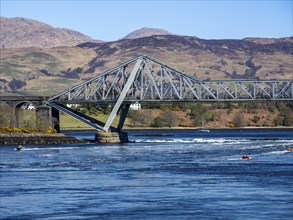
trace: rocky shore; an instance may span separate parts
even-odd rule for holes
[[[8,134],[0,134],[0,145],[19,145],[30,144],[34,145],[51,144],[63,144],[80,143],[84,143],[88,141],[80,139],[69,137],[63,134],[55,134],[35,133],[28,133],[30,134],[22,133],[10,133]]]

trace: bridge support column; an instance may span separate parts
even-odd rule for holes
[[[124,143],[129,142],[128,138],[128,134],[125,132],[109,132],[99,131],[101,132],[97,132],[95,136],[95,141],[99,143]]]
[[[126,104],[123,106],[121,106],[121,110],[119,122],[117,129],[118,127],[118,131],[121,131],[127,116],[130,106],[130,104]]]
[[[11,122],[11,127],[15,127],[18,128],[20,123],[19,122],[19,114],[20,110],[17,106],[16,108],[15,106],[13,116]]]
[[[56,133],[60,133],[60,117],[59,110],[55,109],[56,108],[51,108],[52,118],[52,127],[58,132]]]
[[[44,106],[38,106],[36,109],[36,118],[37,128],[43,131],[47,130],[49,126],[52,126],[51,109],[50,107],[46,106],[42,105]]]

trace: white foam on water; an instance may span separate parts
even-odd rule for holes
[[[263,153],[261,154],[266,155],[280,155],[288,153],[293,153],[287,150],[283,150],[281,151],[274,151]]]
[[[43,147],[41,148],[24,148],[20,151],[31,151],[46,150],[63,150],[70,149],[74,149],[77,147]]]
[[[242,140],[236,139],[226,139],[222,138],[218,139],[208,139],[200,138],[197,138],[193,139],[137,139],[133,142],[144,143],[201,143],[220,144],[240,144],[249,142],[250,143],[252,141],[240,139]]]
[[[255,149],[270,148],[276,147],[279,148],[286,148],[284,147],[292,146],[292,142],[289,141],[287,144],[287,142],[285,143],[282,141],[274,143],[273,143],[261,145],[249,146],[244,149]]]
[[[20,151],[27,151],[40,150],[42,148],[24,148]]]
[[[241,158],[229,158],[226,160],[231,161],[235,161],[244,160]]]

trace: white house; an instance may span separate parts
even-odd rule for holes
[[[30,105],[26,108],[29,110],[35,110],[35,108],[32,104],[28,104]]]
[[[31,110],[35,110],[35,107],[30,103],[27,103],[23,104],[20,108],[20,109]]]
[[[131,110],[140,110],[141,108],[141,104],[138,102],[131,104],[130,107]]]
[[[75,107],[79,107],[81,105],[77,104],[66,104],[66,106],[70,108]]]

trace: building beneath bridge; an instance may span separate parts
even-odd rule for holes
[[[141,108],[141,104],[138,102],[136,102],[130,105],[130,110],[140,110]]]

